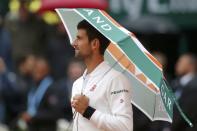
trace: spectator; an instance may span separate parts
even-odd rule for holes
[[[9,71],[6,67],[4,62],[3,59],[0,58],[0,94],[1,92],[0,96],[2,104],[4,104],[1,106],[5,109],[3,115],[5,115],[4,118],[4,122],[9,125],[11,125],[13,121],[17,118],[17,116],[21,110],[20,88],[19,87],[17,83],[17,76],[13,73]]]
[[[47,39],[47,53],[52,70],[52,73],[55,78],[55,79],[59,79],[66,76],[65,72],[61,70],[66,70],[64,69],[68,68],[68,64],[70,60],[74,55],[74,49],[71,45],[69,41],[69,39],[64,27],[62,23],[58,23],[57,25],[52,26],[48,32],[50,32]]]
[[[21,85],[25,85],[22,87],[27,88],[27,86],[33,85],[32,84],[32,75],[35,64],[35,56],[31,54],[28,55],[23,57],[18,60],[17,63],[18,67],[19,75],[21,78],[23,82],[22,82],[23,84]]]
[[[67,72],[67,77],[65,77],[56,82],[56,87],[58,87],[65,92],[64,96],[64,100],[63,103],[64,101],[65,111],[65,117],[67,121],[71,121],[72,119],[72,113],[71,102],[70,104],[71,98],[72,86],[74,81],[81,76],[85,68],[84,64],[80,61],[77,59],[72,59],[68,65]]]
[[[10,32],[11,33],[12,51],[12,56],[15,63],[19,58],[20,58],[25,56],[31,53],[37,53],[44,52],[45,46],[46,44],[45,39],[46,34],[45,30],[46,24],[34,14],[29,11],[27,7],[28,7],[28,2],[25,0],[19,0],[20,2],[20,7],[18,13],[18,17],[14,19],[9,18],[9,16],[5,18],[7,18],[5,23],[6,27]]]
[[[4,28],[3,19],[0,15],[0,58],[1,56],[4,60],[8,69],[11,70],[12,70],[12,65],[13,63],[12,64],[11,51],[11,40],[10,35],[8,31],[9,30],[7,30]]]
[[[1,76],[5,71],[5,66],[4,62],[2,58],[0,58],[0,123],[3,123],[5,119],[5,115],[4,117],[5,113],[5,106],[3,98],[2,94],[3,95],[3,93],[2,93],[3,87],[2,76]]]
[[[175,73],[177,77],[172,83],[172,86],[175,91],[175,94],[177,98],[180,98],[181,97],[183,88],[189,86],[195,87],[197,85],[196,76],[196,56],[192,54],[188,54],[190,53],[182,55],[180,58],[179,58],[177,63],[176,64]]]
[[[72,59],[69,64],[67,70],[67,77],[68,75],[67,80],[67,87],[70,88],[69,91],[69,99],[71,98],[71,94],[73,83],[73,82],[79,78],[81,76],[82,76],[83,73],[85,69],[85,67],[84,63],[80,60],[76,59]]]
[[[197,77],[196,72],[197,60],[195,55],[191,54],[188,53],[183,55],[179,58],[177,63],[176,66],[176,73],[177,77],[173,82],[173,84],[172,84],[175,90],[175,93],[178,99],[179,103],[183,110],[189,117],[190,119],[193,123],[194,127],[192,128],[189,127],[186,123],[181,117],[177,110],[175,110],[174,114],[174,118],[172,126],[172,131],[196,131],[197,129],[197,107],[196,103],[197,97]]]
[[[21,119],[27,123],[30,131],[55,131],[56,127],[56,120],[64,117],[64,105],[62,105],[62,97],[64,92],[58,88],[54,87],[53,80],[50,76],[50,69],[49,65],[47,61],[44,57],[36,57],[36,59],[32,77],[35,84],[30,91],[29,90],[28,97],[27,110],[21,115]]]
[[[35,66],[35,56],[31,54],[28,55],[21,58],[17,61],[18,69],[19,73],[18,71],[18,83],[20,86],[21,92],[21,96],[23,103],[22,101],[23,105],[23,110],[25,110],[25,108],[26,104],[24,104],[28,101],[24,98],[27,98],[28,93],[30,89],[33,84],[33,80],[32,76],[33,74],[33,70]]]

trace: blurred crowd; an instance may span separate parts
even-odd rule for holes
[[[67,34],[62,23],[56,23],[52,25],[46,22],[38,15],[29,11],[27,7],[27,2],[24,0],[19,0],[20,4],[18,12],[14,12],[1,10],[0,23],[0,115],[1,131],[6,130],[20,131],[24,130],[33,131],[54,131],[57,129],[61,130],[66,127],[61,124],[67,125],[72,121],[72,113],[70,101],[72,86],[73,81],[83,74],[84,65],[81,61],[74,58],[74,50],[70,44]]]
[[[196,103],[197,97],[197,58],[195,54],[191,53],[185,53],[179,56],[178,60],[176,62],[174,69],[175,76],[173,76],[167,72],[166,71],[168,64],[168,58],[161,52],[152,52],[152,53],[158,61],[162,64],[163,68],[164,75],[167,80],[171,86],[172,89],[176,97],[178,102],[184,113],[188,116],[192,123],[193,123],[194,127],[192,128],[187,124],[181,116],[176,106],[174,106],[173,120],[172,124],[167,122],[159,121],[152,122],[143,114],[136,108],[134,106],[134,130],[137,131],[142,131],[146,130],[151,131],[196,131],[197,129],[197,107]]]
[[[72,123],[72,112],[70,104],[70,100],[73,81],[82,75],[85,67],[81,61],[74,58],[74,50],[70,44],[67,34],[61,22],[52,25],[48,24],[38,15],[29,11],[26,4],[25,0],[20,0],[20,6],[18,12],[9,12],[6,6],[0,8],[0,68],[0,131],[6,130],[15,131],[53,131],[57,130],[62,131],[66,131],[68,127],[70,127],[69,123]],[[153,55],[160,61],[163,66],[165,77],[169,82],[183,110],[189,117],[194,124],[194,128],[190,128],[181,117],[176,108],[174,110],[174,116],[173,125],[166,122],[152,122],[137,109],[133,106],[134,114],[134,131],[196,131],[197,117],[197,106],[195,102],[197,99],[197,74],[196,76],[197,60],[195,54],[187,53],[181,55],[176,62],[175,71],[175,76],[173,76],[166,71],[166,67],[168,66],[168,59],[162,52],[153,52]],[[2,3],[9,1],[1,0]]]

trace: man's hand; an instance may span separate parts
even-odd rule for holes
[[[73,98],[73,102],[72,100],[71,105],[75,110],[76,111],[83,115],[83,114],[89,105],[89,98],[84,95],[75,95]]]

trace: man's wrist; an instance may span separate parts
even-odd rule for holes
[[[93,114],[93,113],[97,110],[92,107],[88,106],[84,112],[83,115],[83,117],[87,118],[89,120]]]

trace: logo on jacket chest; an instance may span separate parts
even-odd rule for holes
[[[96,87],[95,83],[90,89],[89,91],[93,92],[96,88]]]

